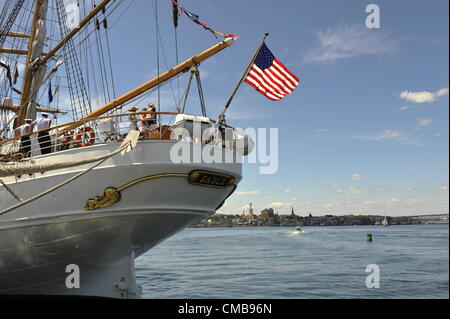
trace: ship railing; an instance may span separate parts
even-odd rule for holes
[[[174,126],[169,124],[173,121],[174,117],[181,113],[171,112],[137,112],[109,115],[88,119],[84,119],[69,123],[63,124],[22,136],[17,136],[6,140],[0,141],[0,162],[11,162],[26,161],[38,155],[59,152],[71,149],[109,143],[114,143],[122,141],[131,129],[136,129],[140,131],[140,135],[139,140],[179,140],[181,136],[175,136],[172,133]],[[213,139],[205,140],[192,138],[189,141],[196,143],[212,143]],[[152,114],[157,118],[152,121],[140,117],[147,114]],[[210,126],[215,128],[215,121],[210,119]],[[223,143],[222,147],[231,149],[231,145]],[[30,142],[25,142],[28,136]],[[226,127],[232,129],[231,125]],[[41,137],[46,134],[48,137]]]

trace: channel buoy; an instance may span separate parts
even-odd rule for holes
[[[367,234],[366,237],[366,239],[368,242],[372,242],[372,234]]]

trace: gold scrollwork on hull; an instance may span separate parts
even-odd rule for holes
[[[103,196],[97,196],[88,200],[85,206],[85,210],[95,210],[102,207],[110,206],[118,202],[121,198],[121,191],[142,182],[155,179],[169,177],[180,177],[187,178],[189,184],[215,188],[225,188],[229,186],[236,186],[236,181],[235,177],[228,175],[207,171],[195,170],[188,174],[178,173],[167,173],[148,176],[134,180],[118,188],[112,187],[106,188]]]
[[[85,209],[88,210],[94,210],[98,208],[105,207],[112,205],[119,201],[121,197],[121,193],[116,188],[112,187],[109,187],[105,189],[104,194],[103,196],[97,196],[94,198],[89,199],[86,203]]]

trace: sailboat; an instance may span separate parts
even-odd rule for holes
[[[382,225],[385,227],[390,226],[388,220],[387,221],[387,217],[386,215],[382,221]]]
[[[131,106],[147,104],[150,100],[150,94],[186,73],[200,85],[198,69],[202,62],[232,45],[235,38],[225,35],[223,40],[126,93],[117,97],[110,92],[111,100],[99,104],[92,90],[112,91],[113,76],[109,71],[108,34],[112,18],[126,15],[128,2],[110,0],[78,2],[69,9],[63,0],[5,0],[0,12],[0,279],[0,295],[73,295],[121,298],[138,298],[140,293],[135,274],[134,260],[159,243],[200,219],[214,214],[235,190],[242,177],[242,157],[248,154],[248,144],[237,148],[242,139],[249,140],[225,122],[223,114],[220,121],[207,118],[204,102],[201,98],[202,114],[187,114],[185,110],[188,88],[173,112],[162,112],[160,107],[139,112]],[[223,163],[194,158],[206,150],[234,160]],[[53,116],[51,124],[38,132],[34,125],[43,113]],[[71,28],[68,22],[70,10],[78,10],[84,18]],[[26,134],[18,132],[28,124],[35,130]],[[187,160],[177,161],[180,150],[188,153]],[[202,133],[199,138],[194,137],[197,129]],[[43,142],[42,136],[48,136],[50,141]],[[63,88],[67,91],[66,98],[62,98]],[[50,101],[59,97],[59,104]],[[220,138],[231,134],[229,139]]]

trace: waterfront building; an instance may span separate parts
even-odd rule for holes
[[[260,215],[262,220],[268,220],[269,218],[273,218],[274,216],[274,212],[273,208],[266,208],[262,210]]]

